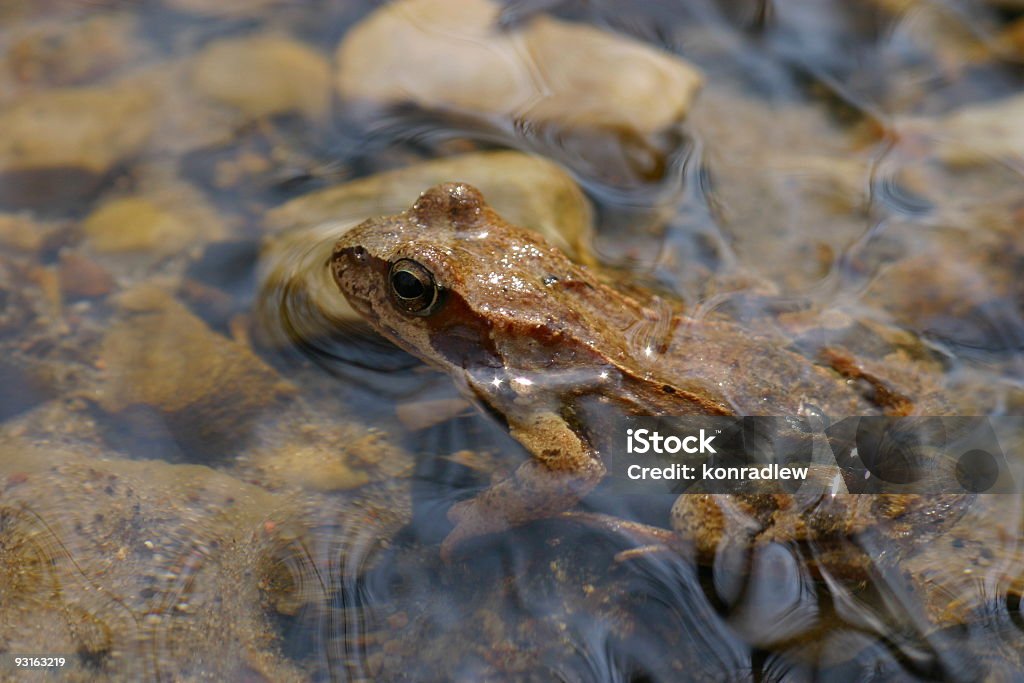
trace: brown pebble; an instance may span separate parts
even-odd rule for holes
[[[222,290],[191,279],[186,279],[182,284],[178,292],[179,297],[184,301],[205,320],[226,320],[231,315],[234,302],[231,296]]]
[[[34,265],[30,266],[26,274],[28,279],[32,282],[36,284],[43,293],[46,300],[55,314],[60,314],[62,306],[59,277],[52,267],[47,267]]]
[[[9,474],[7,478],[6,489],[9,489],[24,483],[28,481],[28,474],[24,472],[16,472]]]
[[[409,621],[408,615],[404,612],[399,612],[388,617],[387,622],[389,627],[394,630],[398,630],[403,628],[408,625]]]
[[[425,429],[455,418],[467,412],[472,406],[464,399],[458,398],[456,399],[442,399],[404,402],[396,407],[396,415],[403,426],[412,431],[417,431]]]
[[[115,287],[114,279],[105,269],[90,258],[75,252],[63,251],[60,255],[60,288],[65,298],[73,300],[102,297],[110,293]]]

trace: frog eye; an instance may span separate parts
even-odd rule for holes
[[[440,299],[440,289],[436,283],[432,274],[429,270],[419,263],[410,259],[401,259],[393,264],[390,269],[389,278],[393,300],[400,309],[408,313],[422,316],[429,315],[436,307]]]

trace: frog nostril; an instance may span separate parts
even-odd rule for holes
[[[334,250],[331,260],[334,266],[335,271],[339,273],[345,268],[346,264],[351,264],[351,262],[362,262],[366,259],[367,253],[363,247],[359,246],[346,247],[339,245]]]
[[[357,265],[361,265],[365,263],[369,254],[362,246],[356,246],[344,249],[337,255],[341,258],[338,258],[339,265],[346,264],[349,266]]]

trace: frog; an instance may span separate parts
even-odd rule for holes
[[[600,435],[612,415],[811,416],[909,415],[932,409],[918,404],[895,382],[840,349],[828,348],[812,358],[797,351],[784,339],[727,320],[689,314],[666,305],[661,295],[642,296],[638,287],[620,288],[596,271],[575,262],[531,230],[507,223],[472,185],[455,181],[428,189],[403,213],[370,219],[341,235],[328,264],[341,295],[374,329],[396,345],[450,376],[463,394],[500,421],[531,456],[515,470],[473,497],[453,504],[447,515],[454,526],[441,545],[445,559],[468,539],[566,513],[601,482],[607,472]],[[804,540],[841,537],[862,531],[882,517],[904,521],[899,533],[908,534],[917,513],[954,521],[959,499],[942,500],[943,514],[922,507],[921,496],[889,494],[876,501],[846,493],[817,519],[804,513],[817,506],[785,494],[732,497],[758,527],[751,535],[768,539],[789,533]],[[666,542],[674,532],[694,539],[703,554],[712,554],[724,533],[723,495],[681,495],[671,515],[671,530],[647,530],[643,538]]]

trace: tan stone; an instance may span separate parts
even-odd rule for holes
[[[834,256],[862,237],[864,229],[863,208],[867,206],[874,150],[852,148],[847,134],[840,131],[822,108],[798,103],[770,102],[731,87],[713,84],[707,88],[686,123],[702,141],[702,161],[714,181],[715,220],[725,233],[731,249],[746,274],[763,281],[754,287],[763,291],[765,286],[795,293],[817,285],[832,266]],[[729,279],[716,284],[694,263],[678,262],[666,264],[680,286],[700,297],[713,292],[715,286],[733,287]]]
[[[386,104],[410,102],[426,108],[506,118],[510,121],[552,122],[579,127],[625,129],[646,135],[682,120],[701,85],[701,74],[684,60],[624,36],[540,15],[514,30],[504,30],[497,25],[501,4],[487,0],[399,0],[379,9],[350,31],[337,49],[337,89],[343,100]]]
[[[116,284],[112,276],[101,266],[87,256],[73,251],[64,251],[60,254],[59,269],[59,277],[60,289],[65,298],[72,300],[101,297],[107,295],[115,288]]]
[[[300,111],[312,117],[322,117],[327,111],[330,100],[330,67],[327,59],[302,43],[285,37],[258,35],[237,39],[225,39],[214,42],[197,55],[191,74],[191,84],[202,97],[233,107],[254,118],[296,111]]]
[[[79,21],[69,21],[62,19],[28,23],[22,30],[14,29],[10,34],[11,39],[6,50],[0,52],[0,83],[5,70],[18,84],[36,84],[40,86],[70,85],[88,82],[132,63],[137,63],[146,52],[146,47],[138,37],[138,18],[128,13],[106,12],[84,17]]]
[[[157,205],[149,199],[138,197],[126,197],[108,202],[97,209],[84,220],[82,228],[87,244],[97,252],[116,253],[153,250],[163,253],[175,251],[193,241],[199,235],[199,226],[190,224],[172,212]]]
[[[102,343],[100,357],[106,376],[95,398],[104,411],[116,414],[137,410],[160,413],[173,434],[189,444],[206,445],[240,437],[246,421],[294,390],[248,348],[216,333],[168,294],[152,285],[143,285],[122,295],[117,300],[124,315],[107,333]]]
[[[289,444],[281,448],[265,452],[256,458],[256,464],[273,477],[278,477],[291,484],[297,485],[308,490],[324,492],[353,489],[366,484],[371,480],[365,471],[352,469],[339,451],[330,449],[314,444]]]
[[[216,17],[229,17],[264,16],[267,11],[275,5],[280,5],[294,0],[165,0],[165,4],[177,10]]]
[[[57,89],[28,94],[0,112],[0,172],[70,168],[96,173],[106,172],[116,163],[140,152],[148,141],[152,128],[151,112],[153,105],[152,94],[143,88],[120,85]]]
[[[202,668],[212,680],[234,680],[240,676],[294,683],[308,679],[295,664],[266,646],[275,637],[266,617],[265,603],[288,598],[289,584],[269,585],[268,575],[303,527],[287,522],[303,513],[294,497],[278,496],[210,467],[192,464],[172,464],[156,459],[133,460],[94,450],[71,439],[16,440],[6,434],[0,442],[0,484],[4,561],[0,563],[0,585],[4,585],[4,619],[0,621],[0,639],[24,653],[51,647],[57,652],[105,659],[103,679],[142,680],[153,677],[152,643],[140,635],[140,628],[163,628],[161,670],[176,678],[189,677],[188,671]],[[72,674],[68,680],[85,681],[96,676]],[[119,656],[106,657],[113,647]]]
[[[35,221],[27,214],[6,214],[0,213],[0,245],[17,250],[32,252],[37,251],[42,247],[44,238],[49,227]]]
[[[238,110],[203,98],[190,84],[194,68],[194,57],[176,59],[148,64],[132,72],[129,81],[143,84],[160,95],[159,105],[155,113],[155,131],[150,142],[153,154],[166,154],[178,159],[189,152],[204,148],[212,148],[231,145],[237,138],[238,128],[246,123],[245,116]]]
[[[966,106],[938,121],[934,126],[929,122],[912,124],[912,128],[919,126],[938,135],[939,154],[950,163],[958,165],[974,165],[1024,157],[1024,95],[1017,95],[1012,97]]]

